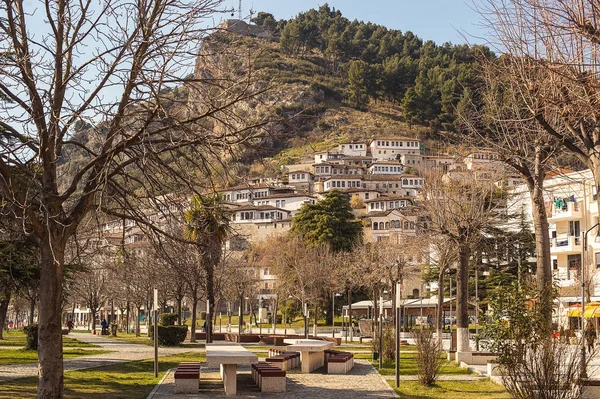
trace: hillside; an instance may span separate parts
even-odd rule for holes
[[[310,10],[289,20],[275,21],[270,14],[261,12],[252,21],[260,27],[252,30],[270,33],[257,38],[251,34],[240,34],[245,29],[237,29],[237,33],[228,35],[220,33],[211,41],[204,44],[196,69],[196,78],[214,69],[236,71],[252,70],[259,83],[269,88],[255,100],[236,105],[245,112],[264,114],[272,112],[274,116],[261,139],[250,149],[244,149],[239,175],[278,175],[280,166],[309,158],[316,151],[327,150],[340,142],[350,140],[367,140],[382,134],[436,139],[442,131],[455,129],[456,110],[465,101],[475,101],[478,83],[475,60],[478,54],[492,55],[484,48],[469,49],[466,45],[454,46],[448,43],[439,46],[432,42],[424,42],[412,33],[389,30],[382,26],[345,19],[339,10],[331,10],[326,4],[318,10]],[[229,44],[229,51],[214,51],[214,43]],[[228,20],[228,26],[235,26],[236,20]],[[274,104],[272,109],[265,109],[263,104]]]

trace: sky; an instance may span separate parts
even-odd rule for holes
[[[468,42],[472,44],[484,44],[483,31],[479,26],[480,18],[472,8],[472,0],[327,0],[329,6],[340,10],[344,16],[350,20],[356,19],[383,25],[391,29],[398,29],[404,32],[409,30],[424,40],[434,40],[438,45],[449,41],[455,44]],[[274,15],[276,19],[287,19],[311,8],[317,8],[326,1],[306,0],[242,0],[242,8],[243,16],[247,16],[252,8],[255,14],[260,11],[268,12]],[[238,0],[225,0],[227,6],[238,9]]]

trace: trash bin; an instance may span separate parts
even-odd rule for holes
[[[457,348],[457,332],[455,331],[451,331],[451,348],[452,350],[456,350]]]
[[[379,355],[378,351],[373,351],[372,356],[373,361],[378,361],[379,359]]]
[[[110,325],[111,328],[111,332],[112,336],[117,336],[117,331],[118,325],[114,323]]]

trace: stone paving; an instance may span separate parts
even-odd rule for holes
[[[287,391],[283,393],[276,393],[262,394],[252,381],[249,367],[238,367],[237,390],[237,397],[246,399],[264,396],[275,399],[326,399],[355,398],[359,399],[398,398],[396,394],[386,381],[379,374],[367,360],[355,360],[355,366],[351,372],[345,375],[332,375],[324,374],[324,367],[310,374],[302,374],[297,370],[287,371]],[[201,368],[201,387],[198,394],[174,394],[173,370],[169,371],[153,392],[146,399],[215,399],[226,398],[222,383],[217,369]]]
[[[105,366],[119,363],[152,358],[154,357],[154,347],[138,344],[133,344],[110,339],[97,335],[81,333],[72,335],[78,340],[98,345],[104,350],[109,350],[114,352],[95,355],[90,355],[69,359],[64,359],[64,370],[68,371],[84,369]],[[0,366],[0,381],[10,380],[38,375],[38,363],[25,363],[27,364],[5,365]],[[182,348],[159,348],[159,356],[166,356],[179,353],[197,351],[201,351],[198,349]]]

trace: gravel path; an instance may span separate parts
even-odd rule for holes
[[[329,375],[324,373],[324,367],[310,374],[302,374],[297,370],[287,371],[287,392],[262,394],[252,381],[249,367],[238,367],[237,392],[237,397],[246,399],[260,397],[266,397],[274,399],[338,399],[342,398],[363,399],[394,398],[398,397],[390,386],[379,374],[367,360],[355,360],[355,366],[351,372],[345,375]],[[146,399],[217,399],[226,398],[218,369],[202,367],[201,372],[201,387],[198,394],[174,394],[173,370],[169,371],[154,391]]]
[[[99,345],[104,350],[109,350],[114,352],[96,355],[88,355],[70,359],[64,359],[64,370],[68,371],[84,369],[105,366],[119,363],[152,358],[154,357],[154,348],[149,346],[138,344],[133,344],[106,338],[98,335],[86,334],[77,334],[76,339],[80,341]],[[38,375],[38,363],[25,363],[27,364],[5,365],[0,366],[0,381],[16,379]],[[159,348],[159,356],[166,356],[174,354],[201,350],[186,348]]]

